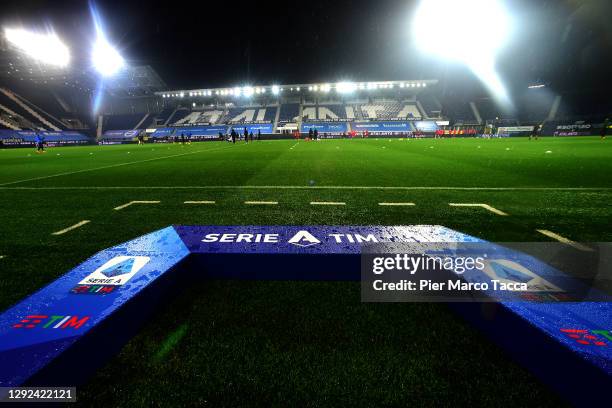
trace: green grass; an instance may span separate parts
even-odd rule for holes
[[[187,145],[93,146],[52,149],[40,156],[29,149],[0,149],[0,297],[0,306],[3,310],[100,250],[170,224],[439,224],[492,241],[547,241],[535,229],[547,229],[577,241],[610,241],[612,218],[612,144],[595,138],[543,138],[535,142],[525,139],[343,140],[315,142],[271,141],[232,145],[215,142]],[[287,282],[212,282],[195,285],[157,314],[134,339],[78,392],[81,405],[119,406],[151,405],[150,401],[231,406],[244,405],[431,405],[438,403],[505,405],[515,404],[558,405],[558,397],[496,347],[440,304],[361,304],[358,283]],[[504,218],[480,208],[449,207],[448,202],[487,203],[509,214]],[[133,206],[117,212],[112,208],[133,200],[159,200],[160,204]],[[92,223],[58,237],[50,234],[85,219]],[[256,207],[243,205],[246,200],[278,200],[279,206]],[[345,207],[312,207],[310,201],[344,201]],[[379,201],[411,201],[415,207],[380,207]],[[215,200],[215,205],[186,206],[185,200]]]

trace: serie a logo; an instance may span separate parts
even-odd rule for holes
[[[37,328],[46,329],[78,329],[84,325],[89,320],[90,316],[83,316],[81,317],[69,315],[28,315],[12,326],[14,329],[33,329]]]

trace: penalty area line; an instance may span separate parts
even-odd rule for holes
[[[498,209],[487,204],[481,203],[449,203],[449,206],[458,207],[478,207],[483,208],[495,214],[502,216],[508,216],[508,214]]]
[[[311,204],[309,205],[313,205],[324,206],[326,205],[331,206],[343,206],[347,204],[344,202],[326,202],[318,201],[314,201],[309,203]]]
[[[378,205],[381,206],[415,206],[415,203],[411,202],[379,202]]]
[[[594,250],[589,247],[569,239],[562,236],[551,231],[544,229],[536,229],[537,232],[548,237],[556,240],[560,242],[571,246],[581,251],[590,252]]]
[[[83,220],[73,225],[61,230],[52,233],[52,235],[59,236],[57,235],[62,235],[68,232],[81,227],[82,226],[87,224],[90,223],[90,220]]]
[[[245,201],[244,204],[249,205],[278,205],[278,202],[276,201]]]
[[[131,201],[125,204],[115,207],[114,210],[121,210],[135,204],[158,204],[161,202],[159,201],[145,201],[139,200],[137,201]]]
[[[216,201],[213,201],[206,200],[202,201],[184,201],[184,204],[216,204]]]

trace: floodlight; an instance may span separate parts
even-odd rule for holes
[[[296,90],[297,91],[299,92],[300,91],[300,87],[297,87]]]
[[[254,89],[253,88],[249,86],[244,86],[242,90],[243,94],[245,97],[249,97],[253,95],[254,91]]]
[[[101,32],[99,31],[97,40],[92,49],[92,62],[94,67],[101,75],[106,77],[114,75],[124,68],[125,62],[123,58],[116,49],[111,46],[111,45]]]
[[[273,94],[276,95],[278,95],[280,91],[279,86],[277,85],[273,85],[271,89]]]
[[[336,89],[338,93],[344,93],[342,94],[350,93],[354,92],[357,88],[356,84],[352,82],[340,82],[336,84]]]
[[[44,34],[37,33],[18,28],[14,29],[10,28],[4,30],[7,41],[30,57],[43,63],[63,68],[69,65],[70,59],[70,55],[68,47],[64,45],[57,35],[52,32]]]
[[[498,101],[509,105],[510,101],[507,92],[495,68],[495,60],[498,53],[508,41],[511,29],[511,18],[500,0],[421,0],[412,25],[413,34],[417,45],[422,51],[444,59],[462,63],[469,67],[492,92]],[[482,28],[483,20],[491,23],[484,32]],[[461,29],[457,26],[459,21]],[[433,31],[432,26],[436,27]]]

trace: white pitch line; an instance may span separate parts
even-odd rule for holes
[[[78,223],[66,228],[59,231],[53,232],[52,235],[62,235],[68,232],[78,228],[90,222],[89,220],[85,220],[78,222]]]
[[[190,190],[243,189],[266,189],[289,190],[383,190],[416,191],[420,190],[427,191],[435,190],[446,191],[563,191],[596,192],[608,192],[612,191],[612,187],[464,187],[442,186],[316,186],[294,185],[238,185],[174,186],[78,186],[18,187],[5,187],[6,184],[0,184],[0,190],[134,190],[138,189],[147,190]]]
[[[214,201],[208,201],[204,200],[206,201],[184,201],[184,204],[216,204],[216,202]]]
[[[75,174],[118,167],[166,159],[194,154],[227,149],[231,147],[222,147],[220,148],[213,148],[178,154],[141,160],[129,162],[115,164],[67,172],[60,173],[37,177],[9,182],[0,184],[0,186],[8,186],[25,182],[34,181]]]
[[[480,207],[485,209],[491,212],[501,216],[507,216],[508,214],[487,204],[481,203],[449,203],[449,206],[460,207]]]
[[[157,204],[161,202],[159,201],[146,201],[139,200],[135,201],[131,201],[125,204],[115,207],[114,210],[121,210],[125,208],[134,204]]]
[[[543,229],[536,229],[536,231],[548,237],[556,240],[560,242],[571,246],[579,250],[584,251],[592,252],[593,249],[581,244],[564,237],[551,231]]]
[[[244,204],[251,205],[278,205],[278,202],[276,201],[245,201]]]
[[[409,202],[379,202],[378,205],[381,206],[415,206],[415,203]]]
[[[309,203],[311,204],[309,205],[327,205],[334,206],[332,205],[341,206],[346,205],[346,203],[344,202],[320,202],[314,201]]]

